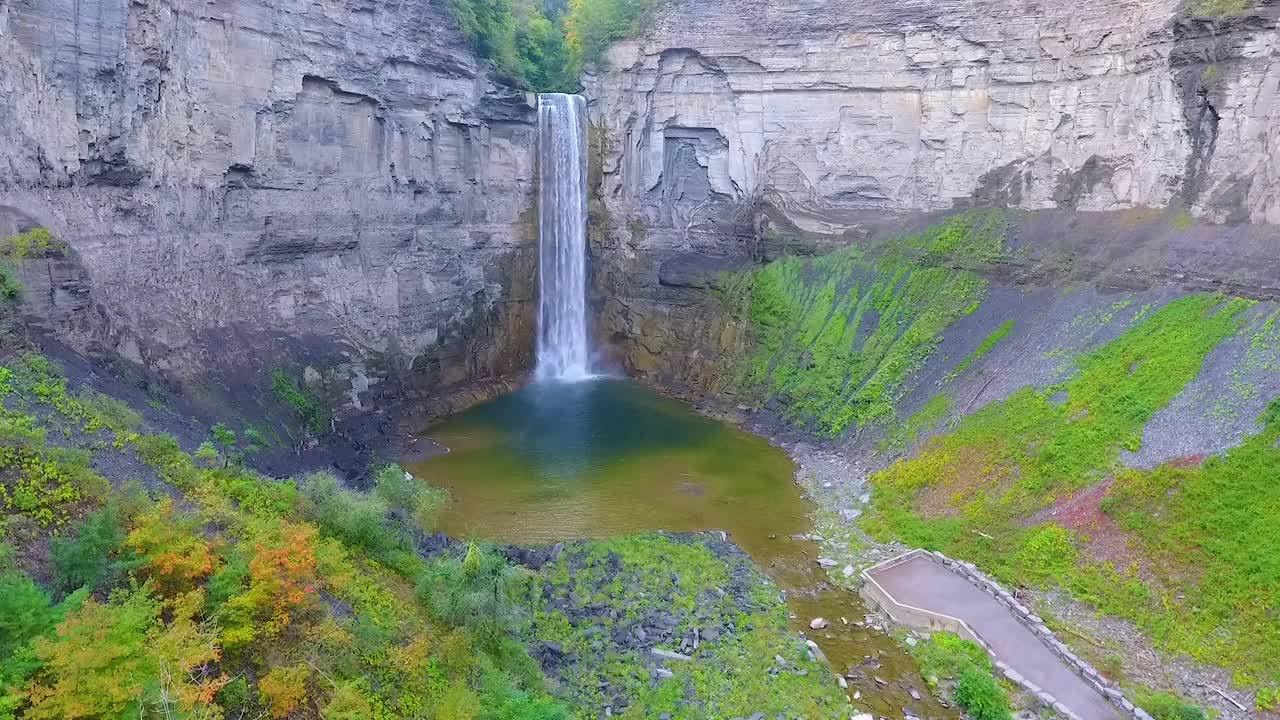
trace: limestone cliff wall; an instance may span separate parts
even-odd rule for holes
[[[388,376],[426,386],[512,371],[527,365],[531,345],[536,246],[532,207],[536,110],[526,96],[490,82],[438,5],[428,0],[316,2],[309,0],[14,0],[0,3],[0,235],[34,225],[48,226],[71,247],[70,260],[24,264],[29,308],[82,349],[118,354],[181,378],[213,368],[259,367],[286,354],[301,356],[359,391]]]
[[[1135,214],[1156,207],[1202,223],[1252,224],[1253,230],[1223,230],[1213,245],[1223,276],[1248,265],[1262,243],[1230,236],[1272,236],[1280,218],[1280,2],[1257,0],[1244,16],[1208,17],[1182,0],[1090,0],[1062,3],[997,0],[729,0],[684,0],[665,4],[653,29],[643,38],[614,45],[606,69],[587,81],[597,133],[598,216],[609,218],[612,228],[596,233],[598,283],[616,298],[601,305],[601,334],[616,341],[632,367],[652,370],[662,353],[687,354],[679,331],[646,333],[648,327],[695,323],[707,271],[769,256],[869,238],[925,214],[973,206],[1009,206],[1034,210],[1117,214],[1115,228],[1079,242],[1094,245],[1087,253],[1120,261],[1140,254],[1155,277],[1189,264],[1197,252],[1151,226],[1135,234]]]

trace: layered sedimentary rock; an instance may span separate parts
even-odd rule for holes
[[[41,224],[69,245],[69,260],[23,263],[28,308],[84,350],[118,354],[183,379],[217,368],[255,368],[290,353],[360,392],[385,377],[429,386],[516,370],[527,365],[531,343],[537,231],[531,221],[536,112],[527,96],[491,82],[438,5],[431,2],[244,0],[194,3],[176,0],[28,0],[0,5],[0,235]]]
[[[646,37],[613,46],[607,69],[588,81],[597,133],[597,215],[611,226],[595,236],[599,289],[618,298],[602,307],[601,333],[614,339],[632,368],[656,371],[662,355],[687,356],[682,327],[704,321],[701,287],[716,270],[781,252],[806,251],[879,235],[923,214],[974,206],[1004,206],[1058,212],[1118,212],[1113,227],[1078,241],[1092,254],[1131,263],[1153,276],[1176,275],[1194,264],[1195,247],[1168,237],[1191,221],[1253,226],[1253,230],[1223,230],[1214,244],[1223,277],[1249,265],[1262,245],[1274,254],[1274,225],[1280,222],[1280,84],[1278,4],[1095,0],[1086,3],[930,2],[739,0],[726,4],[693,0],[668,5]],[[1167,208],[1172,222],[1152,223],[1146,208]]]

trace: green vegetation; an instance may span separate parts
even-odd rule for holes
[[[427,561],[411,549],[412,539],[430,530],[441,492],[414,486],[399,467],[380,470],[377,491],[367,494],[341,489],[326,475],[291,481],[272,481],[234,464],[196,462],[171,436],[141,434],[135,417],[88,391],[72,391],[54,363],[38,355],[24,355],[0,367],[0,490],[4,517],[0,528],[0,718],[224,717],[553,719],[566,717],[566,710],[546,692],[540,671],[517,642],[522,613],[491,614],[485,629],[445,611],[446,599],[507,592],[488,583],[495,576],[519,585],[525,576],[486,549],[474,547],[463,561],[448,555]],[[135,485],[114,487],[90,468],[92,457],[137,457],[168,486],[150,495]],[[502,571],[476,577],[450,574],[449,568],[474,565]],[[61,433],[63,445],[85,445],[88,449],[47,445],[49,433]],[[47,564],[38,548],[50,547]]]
[[[1238,447],[1195,466],[1170,464],[1147,471],[1127,470],[1119,473],[1103,508],[1131,538],[1130,542],[1142,551],[1143,578],[1152,598],[1150,603],[1127,612],[1162,644],[1206,661],[1234,669],[1238,683],[1280,682],[1280,671],[1273,660],[1280,651],[1280,630],[1273,615],[1280,604],[1280,537],[1274,514],[1280,499],[1280,490],[1271,479],[1280,463],[1280,404],[1277,400],[1260,420],[1264,427]]]
[[[1119,464],[1120,451],[1139,449],[1145,424],[1198,374],[1206,356],[1219,342],[1240,331],[1249,302],[1196,293],[1139,315],[1131,327],[1116,339],[1076,359],[1072,378],[1042,390],[1028,387],[961,420],[952,431],[930,439],[916,456],[895,463],[873,477],[876,503],[862,524],[876,538],[892,538],[970,559],[1006,582],[1042,587],[1060,584],[1107,614],[1135,621],[1158,645],[1236,671],[1236,681],[1246,685],[1280,680],[1274,658],[1280,655],[1280,629],[1273,616],[1280,603],[1280,528],[1274,521],[1280,487],[1270,480],[1280,463],[1280,403],[1261,418],[1261,430],[1237,448],[1199,464],[1176,463],[1149,470],[1126,470]],[[1072,502],[1097,519],[1084,524],[1062,525],[1042,520],[1045,508]],[[1094,542],[1098,531],[1120,536],[1104,544]]]
[[[1253,0],[1191,0],[1188,6],[1189,13],[1195,17],[1214,19],[1224,19],[1243,16],[1249,14],[1253,7]]]
[[[117,583],[132,566],[131,557],[125,551],[124,543],[126,535],[120,521],[118,508],[109,505],[91,513],[68,532],[52,538],[50,552],[55,578],[54,587],[65,594],[84,587],[88,591],[100,591]]]
[[[966,371],[972,364],[985,356],[1002,340],[1010,333],[1015,324],[1015,320],[1008,320],[991,333],[979,346],[947,375],[947,380],[953,380]]]
[[[1206,714],[1201,708],[1185,701],[1173,694],[1161,692],[1144,692],[1139,693],[1136,698],[1136,704],[1148,712],[1157,720],[1206,720]]]
[[[912,654],[920,664],[922,674],[931,687],[938,688],[946,681],[954,682],[953,695],[956,702],[975,720],[1009,720],[1012,716],[1012,709],[1007,695],[996,681],[992,664],[986,652],[977,644],[948,632],[939,632],[912,647]]]
[[[45,228],[38,228],[0,240],[0,302],[14,302],[22,295],[24,287],[16,272],[14,265],[24,259],[43,257],[63,252],[65,247]]]
[[[541,92],[573,92],[578,86],[578,79],[585,65],[600,63],[609,43],[639,33],[652,11],[652,0],[570,0],[567,10],[562,4],[529,0],[449,0],[450,14],[481,57],[491,60],[502,77],[518,86]]]
[[[761,403],[780,399],[790,420],[830,436],[891,421],[910,377],[936,348],[942,333],[954,320],[976,310],[988,286],[972,270],[1001,256],[1008,217],[996,211],[974,211],[957,215],[921,233],[894,239],[873,254],[854,246],[816,259],[785,258],[753,271],[725,278],[721,295],[731,311],[748,321],[750,348],[737,370],[739,390]]]
[[[293,411],[306,430],[314,435],[322,435],[330,431],[333,417],[332,411],[324,401],[286,368],[276,367],[270,371],[271,390],[278,401]],[[234,433],[230,438],[230,442],[223,445],[235,445]]]
[[[22,355],[1,366],[0,487],[7,501],[0,513],[0,718],[203,718],[556,720],[598,716],[604,704],[615,705],[620,717],[733,717],[764,709],[790,717],[847,718],[848,702],[799,639],[788,633],[786,608],[777,592],[745,558],[708,539],[646,536],[573,544],[536,574],[510,564],[493,547],[454,545],[431,558],[417,551],[433,532],[447,496],[393,465],[378,469],[368,493],[349,489],[327,474],[272,481],[227,458],[243,448],[243,437],[221,424],[193,456],[171,436],[147,433],[129,409],[69,383],[56,364],[39,355]],[[644,645],[626,645],[609,639],[646,628],[664,649],[681,650],[678,639],[698,633],[697,662],[659,662]],[[149,485],[104,480],[93,466],[135,467],[146,465]],[[573,659],[554,664],[559,677],[550,685],[525,645]],[[651,675],[655,662],[671,667],[669,679]]]
[[[0,260],[0,301],[11,302],[16,301],[22,294],[24,290],[23,284],[12,267],[2,260]]]
[[[1280,707],[1280,686],[1275,687],[1264,687],[1258,690],[1255,700],[1255,705],[1258,710],[1274,710]]]
[[[901,423],[891,427],[879,447],[882,451],[897,452],[904,451],[916,443],[922,435],[932,430],[949,417],[954,404],[947,393],[938,393],[932,397],[918,410]]]
[[[762,711],[768,717],[840,718],[850,715],[847,700],[832,681],[825,667],[808,657],[806,646],[787,632],[787,609],[778,595],[741,555],[727,564],[708,547],[705,538],[682,540],[662,535],[643,535],[569,545],[554,563],[543,570],[543,586],[531,588],[530,603],[534,609],[531,631],[536,637],[555,642],[564,654],[583,658],[559,677],[578,716],[595,718],[615,694],[631,700],[621,718],[640,720],[665,716],[678,720],[743,717]],[[675,641],[699,628],[703,642],[690,652],[699,662],[671,661],[661,663],[672,675],[664,679],[650,674],[655,659],[643,649],[624,652],[601,641],[606,637],[634,637],[638,630],[670,627],[671,642],[657,646],[674,652],[681,649]],[[723,589],[748,580],[756,589],[747,599],[726,595]]]
[[[566,34],[572,57],[580,70],[583,63],[594,64],[602,62],[605,51],[612,42],[633,36],[642,30],[653,10],[654,0],[570,0],[570,12],[565,20]]]
[[[45,257],[51,254],[60,253],[66,249],[46,228],[37,228],[26,232],[8,237],[0,241],[0,256],[16,260]]]

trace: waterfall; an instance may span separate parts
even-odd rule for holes
[[[586,307],[586,247],[587,191],[585,100],[582,96],[554,93],[539,95],[539,312],[537,341],[536,376],[538,380],[574,381],[590,377]]]

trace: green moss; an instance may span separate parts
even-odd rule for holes
[[[919,453],[874,475],[875,506],[863,527],[880,539],[896,538],[970,559],[1008,582],[1033,585],[1060,584],[1104,612],[1135,621],[1160,645],[1238,671],[1241,681],[1280,678],[1272,659],[1280,653],[1280,628],[1270,615],[1280,603],[1280,527],[1271,513],[1280,501],[1280,486],[1270,480],[1280,465],[1280,418],[1264,415],[1264,430],[1238,448],[1197,468],[1168,466],[1149,471],[1124,470],[1119,464],[1120,451],[1138,449],[1146,423],[1195,377],[1212,348],[1240,330],[1249,302],[1201,294],[1185,296],[1151,312],[1113,341],[1077,359],[1072,379],[1044,390],[1025,388],[961,421],[952,432],[931,439]],[[1114,486],[1102,506],[1129,534],[1136,565],[1121,567],[1092,559],[1084,550],[1089,539],[1052,524],[1026,525],[1048,506],[1114,474]]]
[[[1202,86],[1208,88],[1213,86],[1219,79],[1221,75],[1221,68],[1215,64],[1205,67],[1200,74],[1200,81]]]
[[[968,356],[953,370],[947,376],[947,380],[953,380],[965,371],[975,362],[979,360],[987,354],[1002,340],[1009,335],[1016,322],[1012,319],[1005,322],[994,331]]]
[[[910,377],[936,348],[942,333],[953,321],[974,309],[985,295],[987,283],[967,268],[977,268],[1001,256],[1006,216],[991,212],[972,212],[956,216],[928,230],[888,242],[873,254],[855,246],[814,259],[787,258],[722,281],[722,299],[748,322],[749,351],[737,361],[737,389],[761,403],[780,400],[790,421],[829,435],[885,423],[895,418],[896,405],[908,388]]]

